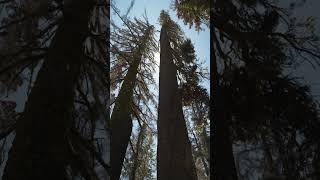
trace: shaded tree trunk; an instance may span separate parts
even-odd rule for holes
[[[217,62],[214,44],[214,39],[215,38],[211,37],[211,57],[212,61],[211,66],[211,79],[213,83],[211,90],[212,98],[210,99],[212,106],[210,106],[210,112],[213,119],[213,126],[210,127],[210,131],[213,132],[212,143],[213,147],[209,149],[211,149],[213,155],[213,159],[210,164],[212,175],[211,173],[211,178],[215,180],[238,180],[237,173],[234,158],[233,151],[232,142],[230,138],[229,126],[228,124],[231,120],[231,113],[227,110],[231,108],[227,106],[226,92],[223,92],[221,87],[219,83],[219,78],[217,66]],[[211,26],[210,28],[213,33],[216,30]]]
[[[141,55],[138,55],[133,61],[132,65],[129,67],[128,72],[124,80],[115,103],[114,109],[112,113],[111,120],[111,160],[111,180],[116,180],[120,179],[121,171],[127,148],[130,138],[132,130],[131,105],[133,98],[133,92],[135,85],[136,80],[136,76],[138,72],[138,68],[141,60]]]
[[[145,30],[144,35],[140,40],[139,38],[138,48],[133,50],[133,59],[130,65],[127,73],[124,79],[115,102],[114,108],[111,117],[111,156],[110,160],[111,168],[111,180],[116,180],[120,179],[121,173],[122,168],[126,153],[127,148],[130,138],[132,130],[132,124],[131,111],[133,100],[133,94],[135,86],[137,79],[138,69],[143,57],[143,53],[147,45],[146,42],[151,29],[151,26]]]
[[[84,61],[83,50],[83,42],[88,32],[88,23],[90,10],[93,6],[93,2],[89,0],[74,1],[64,9],[64,20],[58,29],[52,42],[47,56],[39,72],[34,86],[29,96],[23,113],[18,122],[16,129],[16,135],[12,145],[2,179],[5,180],[36,180],[40,179],[53,180],[61,180],[66,179],[67,153],[68,152],[67,139],[72,120],[72,110],[74,99],[74,89],[80,70],[81,65]]]
[[[176,180],[176,179],[193,180],[197,179],[196,172],[191,150],[191,144],[188,138],[187,128],[182,109],[182,100],[178,89],[178,85],[176,75],[177,72],[175,64],[174,65],[172,55],[170,52],[170,46],[167,33],[167,27],[163,26],[161,30],[160,39],[160,64],[159,87],[159,99],[158,120],[157,124],[158,132],[157,161],[157,180]]]

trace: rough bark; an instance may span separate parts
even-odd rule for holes
[[[47,56],[39,72],[34,86],[29,96],[23,113],[17,124],[16,135],[9,153],[9,156],[2,179],[5,180],[61,180],[66,179],[66,164],[67,142],[66,138],[70,128],[72,119],[71,115],[74,97],[74,89],[79,73],[81,64],[84,60],[83,53],[83,43],[88,31],[88,25],[89,13],[94,3],[89,0],[83,0],[81,1],[74,1],[64,9],[64,21],[59,27],[52,42]]]
[[[197,179],[195,167],[191,151],[191,144],[188,138],[187,128],[182,109],[182,100],[178,88],[177,80],[176,76],[177,72],[175,64],[174,65],[172,55],[170,52],[170,46],[165,26],[163,26],[161,30],[160,39],[160,60],[159,99],[158,120],[157,124],[158,132],[157,161],[157,180],[176,180],[176,179],[193,180]]]
[[[211,117],[213,121],[213,126],[210,127],[210,131],[213,132],[212,143],[210,144],[214,147],[210,148],[213,155],[213,159],[210,166],[211,168],[211,178],[217,180],[238,180],[237,173],[234,158],[233,151],[232,142],[230,138],[229,126],[228,124],[231,120],[231,113],[227,111],[229,108],[227,104],[226,92],[222,91],[222,89],[219,83],[219,77],[217,67],[217,62],[214,43],[214,38],[211,38],[211,60],[212,58],[211,69],[212,74],[211,78],[213,83],[211,91],[212,96],[211,100],[213,106],[210,106]],[[210,27],[211,31],[214,32],[213,26]]]

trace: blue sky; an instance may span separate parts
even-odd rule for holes
[[[190,38],[194,45],[197,57],[201,62],[204,61],[205,63],[203,66],[209,70],[210,64],[210,33],[209,29],[205,26],[203,26],[204,31],[197,32],[193,27],[189,30],[189,25],[185,25],[182,20],[178,19],[175,12],[170,8],[174,0],[136,0],[133,7],[130,12],[128,16],[129,18],[138,17],[136,18],[142,17],[145,11],[147,15],[149,22],[154,25],[159,32],[161,28],[158,21],[159,16],[162,9],[168,11],[172,19],[178,23],[185,34],[187,38]],[[121,12],[121,14],[125,14],[131,2],[130,0],[125,1],[121,0],[113,0],[113,2],[116,6]],[[111,13],[111,19],[116,22],[122,24],[117,16]],[[204,81],[203,84],[209,91],[209,81]],[[155,74],[156,81],[158,81],[158,76],[159,75]],[[159,41],[159,33],[157,33],[156,36]]]
[[[182,20],[178,19],[175,12],[170,8],[173,0],[136,0],[133,7],[128,15],[129,18],[131,19],[135,17],[139,18],[143,16],[146,10],[149,23],[155,26],[157,31],[156,35],[156,39],[159,40],[159,33],[161,28],[158,20],[161,10],[165,10],[169,12],[171,18],[179,24],[182,30],[185,34],[187,38],[190,38],[194,45],[197,57],[201,62],[205,62],[202,67],[209,69],[210,65],[210,35],[209,29],[205,26],[203,26],[204,31],[196,32],[193,26],[190,30],[189,25],[185,25]],[[128,7],[130,6],[131,0],[113,0],[113,2],[118,9],[120,10],[120,14],[123,15],[127,12]],[[111,9],[111,18],[115,23],[119,25],[123,24],[116,14],[113,14],[113,11]],[[157,84],[158,86],[159,74],[158,67],[154,75]],[[207,81],[203,81],[203,85],[208,89],[208,94],[210,86],[209,80],[205,80]],[[155,53],[155,58],[159,66],[160,57],[159,53]],[[152,147],[156,152],[156,148],[157,142],[156,137],[154,137],[154,143]],[[134,123],[133,132],[135,132],[138,125]],[[149,107],[154,110],[156,117],[157,110],[153,107]],[[157,90],[152,90],[157,96],[158,94]],[[156,178],[156,172],[155,168],[153,174]],[[158,98],[155,99],[158,100]]]

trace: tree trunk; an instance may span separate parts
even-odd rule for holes
[[[126,153],[127,148],[130,138],[132,130],[131,106],[133,102],[133,93],[136,81],[136,77],[138,73],[138,69],[142,59],[144,50],[147,44],[146,42],[152,28],[148,27],[145,32],[143,38],[139,39],[138,47],[133,54],[133,60],[130,66],[119,91],[118,97],[116,99],[113,111],[111,117],[111,176],[111,180],[116,180],[120,179],[123,164]]]
[[[116,180],[120,179],[121,171],[127,148],[130,138],[132,130],[131,105],[133,98],[133,92],[135,85],[136,80],[136,76],[138,72],[138,68],[141,60],[141,56],[136,56],[140,58],[135,58],[131,66],[129,67],[128,72],[124,80],[115,103],[114,109],[112,113],[111,120],[111,180]]]
[[[6,166],[4,171],[3,180],[39,180],[43,179],[50,180],[61,180],[66,179],[66,173],[67,135],[71,126],[72,118],[71,116],[74,99],[74,89],[80,70],[81,64],[84,60],[83,53],[83,42],[88,32],[88,23],[90,10],[93,6],[93,2],[89,0],[83,0],[81,1],[74,1],[64,10],[64,20],[58,29],[52,42],[47,56],[39,72],[34,86],[29,96],[23,113],[18,122],[16,130],[16,135],[11,148]]]
[[[195,167],[191,151],[191,145],[188,136],[186,125],[183,114],[182,107],[182,100],[178,88],[176,73],[177,73],[176,67],[173,61],[172,55],[170,52],[170,46],[165,25],[161,30],[160,41],[160,55],[159,96],[158,123],[157,121],[158,135],[157,158],[157,180],[176,180],[176,179],[193,180],[197,179]]]
[[[212,36],[211,41],[211,53],[212,65],[211,70],[212,74],[211,78],[213,83],[211,91],[212,96],[211,101],[213,106],[210,106],[211,117],[213,117],[213,124],[210,128],[213,133],[212,142],[213,140],[213,148],[209,148],[212,150],[213,158],[210,165],[212,174],[211,173],[211,178],[215,180],[238,180],[237,173],[234,158],[233,151],[232,142],[230,138],[229,126],[228,124],[231,120],[231,113],[227,110],[231,108],[228,105],[228,101],[226,97],[227,96],[226,92],[223,92],[219,84],[219,77],[217,67],[217,62],[215,50],[214,45],[214,39]],[[211,31],[214,32],[213,27],[210,27]]]
[[[209,168],[207,163],[208,163],[207,159],[205,157],[207,153],[206,150],[205,151],[202,147],[203,145],[205,149],[205,145],[202,140],[201,142],[201,139],[199,144],[196,134],[195,134],[192,129],[192,132],[195,140],[196,146],[199,150],[198,150],[201,154],[200,156],[202,164],[203,164],[205,172],[206,175],[209,176]]]
[[[204,148],[205,151],[208,156],[206,161],[208,162],[208,165],[210,161],[209,157],[210,151],[210,138],[207,134],[205,127],[206,128],[205,126],[204,126],[201,133],[201,141],[203,142]]]
[[[140,131],[138,137],[136,148],[133,156],[133,166],[130,174],[132,174],[129,177],[130,180],[135,180],[136,178],[137,170],[139,166],[140,163],[139,158],[140,155],[139,154],[140,149],[144,140],[144,137],[146,128],[146,124],[144,123],[140,129]]]

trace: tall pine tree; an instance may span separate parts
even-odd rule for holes
[[[157,179],[161,180],[166,179],[170,180],[177,179],[186,179],[195,180],[197,177],[189,139],[186,124],[183,113],[182,106],[182,95],[178,88],[177,75],[177,68],[176,64],[181,60],[181,53],[180,48],[183,41],[182,37],[182,33],[178,25],[171,20],[168,14],[163,10],[160,15],[160,22],[162,26],[160,36],[160,64],[159,87],[159,97],[158,120],[157,124],[158,134],[157,159]]]
[[[148,89],[148,79],[151,79],[151,83],[153,83],[151,73],[148,69],[152,68],[154,56],[153,54],[157,49],[157,45],[154,38],[154,26],[150,25],[148,21],[144,21],[137,19],[133,21],[126,19],[119,15],[124,24],[124,28],[121,28],[114,24],[113,23],[114,30],[111,36],[112,45],[111,48],[114,62],[111,71],[112,88],[116,87],[120,84],[118,95],[115,100],[113,110],[111,116],[111,127],[112,131],[111,146],[111,162],[112,172],[111,179],[119,179],[130,138],[132,132],[133,118],[136,115],[132,112],[136,112],[139,107],[135,102],[135,98],[141,98],[147,101],[152,100],[153,96]],[[113,7],[116,13],[120,14],[117,9]],[[137,89],[139,93],[135,93]]]

